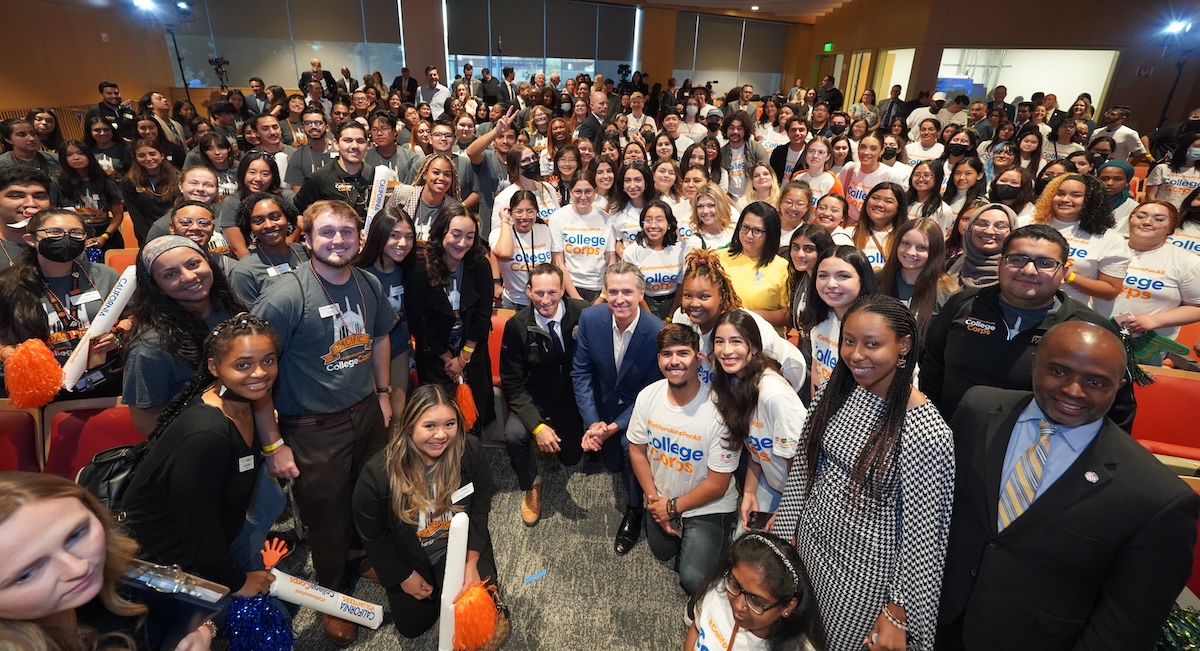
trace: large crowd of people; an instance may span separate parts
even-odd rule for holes
[[[84,141],[64,139],[52,108],[0,122],[0,360],[29,338],[44,341],[61,363],[80,345],[90,346],[87,387],[59,397],[122,395],[138,431],[156,441],[119,505],[120,524],[86,491],[51,476],[0,472],[0,642],[34,650],[144,648],[142,611],[113,588],[132,555],[192,572],[244,597],[268,593],[272,579],[255,553],[287,504],[280,482],[289,479],[319,585],[350,594],[361,575],[384,586],[398,633],[416,638],[436,624],[440,594],[499,577],[488,524],[494,487],[480,437],[497,428],[521,492],[520,519],[536,527],[544,498],[539,465],[597,460],[613,473],[622,515],[612,550],[626,555],[644,534],[651,553],[674,566],[689,597],[684,649],[1150,649],[1191,567],[1200,498],[1130,438],[1135,407],[1125,344],[1138,337],[1178,337],[1181,327],[1200,321],[1200,109],[1144,137],[1128,126],[1128,106],[1095,107],[1086,93],[1062,109],[1054,93],[1011,104],[1002,85],[986,99],[926,91],[845,98],[832,77],[769,95],[743,84],[716,99],[710,86],[541,72],[519,82],[511,68],[476,78],[470,64],[446,86],[439,68],[399,76],[331,74],[314,58],[294,94],[258,78],[201,108],[154,91],[131,103],[108,81],[84,121]],[[119,275],[103,263],[104,251],[136,247],[137,295],[110,333],[84,336]],[[470,514],[464,586],[443,585],[450,518]],[[355,642],[356,624],[324,614],[323,631],[339,646]],[[182,639],[178,651],[206,649],[219,627],[205,624]],[[1142,364],[1187,367],[1189,359],[1157,348]],[[504,413],[494,410],[492,369],[498,368]],[[494,309],[513,310],[501,331],[491,331]]]

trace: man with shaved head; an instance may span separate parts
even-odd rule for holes
[[[1126,383],[1126,354],[1120,339],[1105,327],[1082,320],[1069,320],[1050,328],[1032,354],[1032,392],[977,386],[966,392],[950,424],[954,432],[957,477],[935,647],[940,651],[974,649],[1152,649],[1168,613],[1190,573],[1200,506],[1200,496],[1106,417],[1118,390]]]

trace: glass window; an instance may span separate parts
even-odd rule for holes
[[[973,49],[947,48],[943,51],[936,89],[952,96],[959,93],[968,95],[972,100],[988,100],[996,85],[1005,85],[1008,90],[1007,102],[1014,103],[1026,100],[1035,92],[1053,93],[1058,97],[1059,108],[1064,110],[1083,92],[1091,93],[1094,106],[1103,106],[1109,80],[1116,63],[1118,50],[991,49]]]

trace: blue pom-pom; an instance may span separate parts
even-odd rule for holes
[[[290,622],[273,604],[270,596],[260,595],[248,598],[236,597],[232,599],[227,611],[226,634],[229,644],[229,651],[292,651],[295,645],[293,633]]]

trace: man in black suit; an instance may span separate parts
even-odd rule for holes
[[[413,102],[416,95],[417,88],[419,84],[415,79],[410,76],[409,68],[403,67],[399,76],[395,77],[390,87],[391,91],[400,91],[402,102]]]
[[[1003,85],[998,85],[993,92],[993,99],[987,105],[988,111],[997,108],[1001,109],[1007,117],[1010,122],[1016,121],[1016,107],[1012,104],[1005,101],[1007,94],[1007,88]]]
[[[499,97],[499,101],[518,108],[519,111],[523,106],[520,100],[519,93],[519,87],[515,79],[515,70],[510,66],[505,66],[502,70],[503,80],[500,85]]]
[[[950,425],[954,431],[957,476],[936,643],[938,651],[974,649],[1083,649],[1152,650],[1163,622],[1190,573],[1200,507],[1200,497],[1105,416],[1126,377],[1126,354],[1120,339],[1105,327],[1081,321],[1068,321],[1049,330],[1033,354],[1033,393],[977,386],[965,395]]]
[[[579,125],[578,138],[595,141],[600,133],[608,112],[609,96],[602,91],[596,91],[591,94],[589,105],[590,115]]]
[[[527,526],[534,526],[540,518],[542,482],[538,473],[533,444],[545,454],[556,454],[565,467],[579,464],[583,451],[581,445],[584,429],[575,398],[570,372],[575,346],[576,327],[586,302],[565,297],[563,272],[549,263],[541,263],[531,269],[526,290],[531,304],[510,318],[505,325],[499,362],[502,389],[511,414],[505,429],[506,450],[524,496],[521,509],[522,518]]]
[[[354,93],[359,88],[359,82],[351,73],[348,67],[342,67],[340,70],[340,76],[337,80],[337,88],[340,93],[347,95]]]
[[[499,80],[492,75],[489,68],[483,68],[480,83],[480,91],[481,97],[485,104],[490,106],[500,101],[501,93],[501,84]]]
[[[298,83],[298,87],[303,90],[308,88],[309,81],[319,81],[322,86],[322,96],[332,101],[335,97],[337,93],[337,84],[332,74],[328,71],[322,69],[322,64],[320,59],[314,58],[310,60],[310,70],[303,73],[300,78]]]

